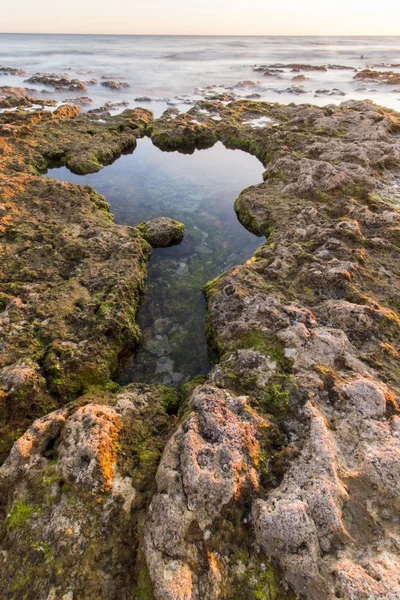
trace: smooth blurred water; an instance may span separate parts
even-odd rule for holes
[[[88,87],[87,95],[94,99],[97,106],[109,100],[127,100],[131,107],[145,104],[135,101],[135,97],[148,96],[154,100],[147,105],[158,115],[166,108],[166,99],[186,108],[175,96],[187,95],[196,100],[193,88],[216,84],[231,86],[242,80],[259,81],[261,98],[271,101],[322,104],[337,103],[350,98],[359,99],[369,98],[380,104],[400,110],[400,86],[388,86],[380,84],[363,84],[354,80],[352,71],[334,71],[305,73],[310,78],[303,84],[306,94],[296,95],[276,92],[292,85],[293,73],[287,72],[280,78],[268,78],[252,71],[253,65],[278,62],[287,63],[307,63],[316,65],[334,63],[360,68],[379,63],[400,63],[400,37],[272,37],[143,36],[12,34],[0,34],[0,64],[22,68],[31,73],[42,71],[61,73],[86,80],[96,77],[100,83]],[[101,76],[122,78],[131,86],[125,90],[110,91],[100,85]],[[340,88],[347,96],[315,96],[315,90]],[[24,85],[22,77],[0,76],[0,85]],[[51,95],[60,101],[71,96],[71,92],[60,92]],[[364,91],[355,91],[364,86]],[[40,90],[44,86],[33,86]]]
[[[121,384],[133,381],[178,385],[198,374],[206,374],[209,368],[205,330],[205,302],[202,290],[205,283],[226,270],[250,258],[262,240],[248,232],[237,220],[233,205],[238,194],[247,186],[261,182],[263,166],[255,157],[238,150],[228,150],[220,143],[207,150],[196,151],[191,155],[160,151],[147,139],[142,139],[133,153],[122,157],[98,173],[82,176],[72,174],[65,168],[51,169],[46,176],[65,181],[91,185],[104,196],[110,204],[117,223],[134,225],[157,216],[168,216],[185,223],[186,234],[182,244],[166,249],[154,250],[148,266],[147,289],[139,317],[139,325],[142,331],[144,344],[135,357],[126,364],[120,378]]]

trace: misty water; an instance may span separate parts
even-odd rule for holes
[[[117,223],[133,226],[157,216],[167,216],[183,222],[186,229],[185,238],[180,245],[153,251],[148,267],[146,290],[138,321],[143,337],[142,345],[123,367],[119,382],[125,384],[133,381],[137,382],[179,385],[199,374],[205,374],[210,369],[205,332],[206,306],[202,288],[212,278],[250,258],[263,240],[250,233],[238,222],[233,206],[236,198],[245,187],[262,182],[263,165],[254,157],[239,150],[228,150],[219,142],[211,149],[196,151],[192,155],[160,151],[146,138],[138,141],[138,146],[132,154],[124,155],[111,165],[97,173],[84,176],[74,175],[64,167],[49,170],[46,176],[65,181],[90,185],[103,195],[110,204]]]
[[[110,102],[126,102],[129,107],[146,106],[157,116],[168,106],[175,105],[182,110],[187,110],[193,102],[203,97],[201,88],[216,85],[242,99],[255,92],[261,100],[284,103],[336,104],[349,99],[370,99],[379,104],[400,110],[400,86],[357,81],[352,70],[305,71],[306,80],[299,83],[291,81],[297,74],[290,68],[266,77],[252,69],[256,65],[279,63],[305,63],[309,65],[325,65],[334,64],[360,69],[373,66],[383,70],[390,68],[400,73],[400,36],[314,36],[185,36],[0,34],[0,64],[26,70],[27,76],[1,76],[0,85],[36,87],[35,97],[51,98],[60,102],[79,96],[89,96],[93,101],[85,110]],[[24,79],[36,72],[58,73],[87,82],[96,79],[97,83],[87,83],[87,92],[54,91],[50,86],[25,84]],[[101,85],[104,78],[121,80],[130,86],[120,90],[110,90]],[[254,86],[234,87],[242,80],[254,82]],[[302,92],[293,93],[292,87],[302,88]],[[116,107],[115,111],[121,110],[125,107]]]

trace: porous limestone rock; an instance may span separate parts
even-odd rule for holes
[[[38,176],[50,160],[60,160],[79,173],[95,170],[146,133],[161,149],[188,152],[220,142],[253,153],[265,165],[264,182],[243,191],[236,203],[237,216],[246,227],[267,238],[247,264],[231,268],[206,286],[208,309],[206,330],[216,361],[203,386],[188,384],[174,431],[168,440],[155,478],[155,468],[170,429],[143,389],[130,388],[115,400],[85,397],[37,422],[16,443],[2,469],[2,536],[6,568],[2,588],[34,593],[49,598],[138,598],[145,600],[287,600],[298,597],[308,600],[398,600],[400,596],[399,482],[400,478],[400,304],[400,216],[391,191],[400,166],[400,115],[369,102],[345,102],[338,106],[313,107],[239,101],[228,104],[204,99],[184,114],[168,111],[156,121],[147,110],[125,111],[117,117],[103,115],[104,124],[72,107],[32,114],[0,114],[2,204],[0,210],[4,271],[0,299],[0,317],[9,345],[1,347],[1,412],[10,440],[37,415],[61,405],[82,393],[82,384],[110,385],[110,366],[125,347],[126,331],[135,332],[131,298],[143,280],[134,272],[133,281],[124,279],[134,250],[138,264],[143,262],[145,246],[136,229],[117,230],[109,222],[102,199],[83,187],[41,182]],[[67,206],[80,215],[92,207],[88,236],[67,214],[68,236],[58,235],[42,252],[66,249],[67,263],[50,260],[53,270],[44,270],[41,249],[49,228],[26,226],[35,214],[60,218]],[[113,295],[91,311],[93,297],[110,278]],[[24,579],[16,579],[15,566],[22,555]],[[45,348],[34,346],[38,331],[44,331]],[[247,122],[263,118],[263,127],[249,127]],[[171,400],[164,390],[160,403],[171,407]],[[83,373],[75,368],[83,362],[91,368]],[[100,266],[89,258],[101,252]],[[153,351],[164,343],[162,330]]]
[[[167,217],[158,217],[142,223],[136,227],[145,240],[154,248],[167,247],[181,242],[184,237],[185,228],[184,224]]]
[[[158,388],[132,385],[115,394],[105,393],[91,394],[81,399],[78,404],[68,406],[36,420],[23,436],[15,443],[7,459],[0,468],[0,551],[1,555],[0,584],[4,598],[48,599],[60,600],[64,598],[78,599],[129,600],[136,595],[141,598],[147,571],[140,556],[138,531],[151,493],[154,474],[170,427],[170,419],[162,408],[163,394]]]

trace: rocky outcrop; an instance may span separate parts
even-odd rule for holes
[[[0,67],[0,75],[16,75],[23,76],[27,74],[26,72],[20,69],[11,67],[1,66]]]
[[[113,124],[106,127],[94,124],[86,117],[80,117],[78,108],[66,106],[52,112],[2,114],[0,118],[0,169],[0,238],[1,250],[0,285],[0,317],[2,343],[0,357],[0,395],[1,435],[0,454],[4,457],[21,428],[26,428],[35,418],[69,401],[96,385],[106,385],[118,367],[120,354],[139,339],[135,318],[150,248],[135,229],[114,225],[109,209],[103,198],[91,188],[62,183],[40,177],[39,172],[54,161],[64,162],[79,172],[101,169],[101,161],[117,155],[122,149],[135,144],[137,135],[142,134],[147,113],[130,113],[118,119],[120,131]],[[137,122],[134,115],[141,115]]]
[[[102,123],[70,106],[51,113],[0,115],[2,187],[4,200],[0,207],[3,261],[0,306],[8,345],[1,348],[1,384],[8,445],[24,426],[32,426],[16,442],[1,470],[3,589],[30,598],[136,598],[163,600],[288,600],[292,598],[350,600],[400,598],[399,563],[400,376],[399,367],[400,319],[400,213],[391,201],[390,186],[398,177],[400,162],[400,115],[369,102],[346,102],[337,107],[285,106],[247,101],[224,104],[205,99],[183,114],[171,109],[155,121],[147,110],[125,111],[118,117],[103,116]],[[110,372],[135,332],[134,313],[148,247],[136,229],[113,226],[103,200],[90,189],[42,180],[37,175],[54,159],[81,173],[95,170],[144,133],[163,149],[187,152],[221,141],[228,148],[240,148],[257,156],[265,165],[264,182],[243,191],[234,205],[239,219],[248,229],[267,239],[247,263],[231,269],[207,285],[207,336],[217,362],[202,385],[187,384],[179,412],[170,390],[134,386],[110,394]],[[31,425],[35,415],[59,409]],[[23,580],[18,580],[14,570],[22,562]],[[51,264],[45,268],[40,246]],[[49,222],[57,234],[49,239]]]
[[[380,82],[381,83],[391,85],[396,85],[400,83],[400,74],[396,72],[390,71],[378,71],[370,69],[365,69],[355,74],[354,79],[366,81]]]
[[[246,552],[238,569],[235,540],[230,539],[224,548],[225,529],[217,513],[207,507],[208,489],[189,514],[197,523],[198,541],[189,538],[184,508],[160,530],[161,514],[180,504],[179,497],[191,502],[184,483],[196,479],[191,462],[172,458],[185,456],[185,441],[192,430],[190,418],[206,425],[211,458],[219,447],[213,436],[227,445],[220,428],[212,426],[216,403],[202,398],[203,420],[195,409],[164,454],[157,480],[158,491],[149,512],[145,549],[157,598],[228,598],[232,571],[251,569],[251,557],[257,556],[279,587],[262,588],[263,597],[289,598],[291,593],[305,598],[400,598],[396,474],[400,464],[398,360],[399,326],[398,305],[392,290],[400,286],[398,278],[400,214],[371,195],[386,169],[399,165],[398,116],[365,103],[345,103],[337,110],[302,107],[275,110],[273,104],[263,112],[271,118],[260,131],[243,130],[239,123],[249,120],[248,110],[257,106],[246,102],[217,108],[221,119],[214,129],[225,144],[249,149],[266,162],[265,183],[243,191],[236,204],[237,215],[250,230],[269,237],[249,264],[231,270],[207,286],[209,340],[221,357],[208,379],[212,389],[236,399],[245,397],[255,419],[267,419],[269,424],[260,437],[267,448],[256,471],[258,479],[247,500]],[[188,112],[209,128],[217,106],[204,103]],[[212,485],[220,484],[212,459],[195,467],[206,477],[212,468]],[[208,531],[218,547],[216,562],[199,558],[208,550]],[[258,597],[250,583],[235,583],[245,598]],[[229,504],[234,514],[244,502],[239,492]],[[237,536],[241,539],[243,524],[232,519]],[[203,511],[212,519],[212,526],[201,522]],[[231,424],[235,419],[225,411],[225,420]],[[222,501],[213,504],[224,512]],[[176,478],[173,485],[163,474]],[[283,111],[290,120],[282,122]]]
[[[259,471],[265,451],[262,441],[272,424],[265,418],[256,414],[251,407],[248,398],[235,396],[213,386],[201,386],[194,391],[188,406],[191,413],[167,444],[156,478],[157,490],[150,505],[144,535],[144,551],[156,598],[168,600],[236,597],[240,598],[261,597],[275,597],[279,587],[270,568],[256,557],[249,558],[249,540],[242,542],[246,535],[247,524],[250,519],[248,502],[253,494],[257,495],[260,486]]]
[[[109,89],[117,90],[126,88],[130,87],[128,83],[119,81],[111,80],[106,80],[101,82],[101,85]]]
[[[85,83],[77,79],[69,79],[64,76],[55,74],[43,74],[40,73],[33,75],[26,80],[29,83],[37,84],[41,84],[53,87],[56,90],[83,91],[87,90]]]
[[[136,228],[142,237],[154,248],[168,247],[181,242],[184,237],[185,228],[184,224],[167,217],[158,217],[140,224]]]
[[[53,107],[57,105],[56,101],[48,99],[43,100],[35,97],[33,95],[36,91],[35,89],[27,88],[18,88],[10,86],[1,86],[0,89],[1,94],[0,101],[0,109],[18,108],[49,107]]]
[[[86,96],[79,96],[81,97],[69,98],[63,100],[63,103],[74,104],[80,106],[88,106],[93,104],[94,102],[92,99]]]
[[[155,471],[170,427],[170,419],[163,408],[164,396],[158,389],[144,386],[129,386],[118,394],[98,393],[82,398],[78,405],[66,407],[37,420],[17,442],[0,470],[1,556],[0,582],[3,598],[92,598],[108,600],[144,597],[147,585],[146,568],[140,556],[140,532],[145,511],[152,490]]]

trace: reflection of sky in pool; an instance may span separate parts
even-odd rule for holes
[[[138,320],[143,336],[143,345],[125,367],[121,376],[121,383],[133,381],[177,385],[199,374],[207,372],[209,368],[204,330],[205,306],[202,290],[205,283],[225,270],[251,257],[261,240],[244,229],[237,220],[233,204],[240,191],[250,185],[261,182],[262,166],[257,159],[241,151],[225,149],[220,142],[208,150],[197,151],[191,155],[161,152],[148,139],[138,140],[138,146],[132,155],[125,155],[98,173],[82,176],[72,174],[65,167],[50,170],[47,175],[65,181],[91,185],[110,202],[117,223],[133,225],[158,216],[168,216],[183,222],[186,228],[185,240],[177,247],[154,250],[148,266],[147,289]]]

